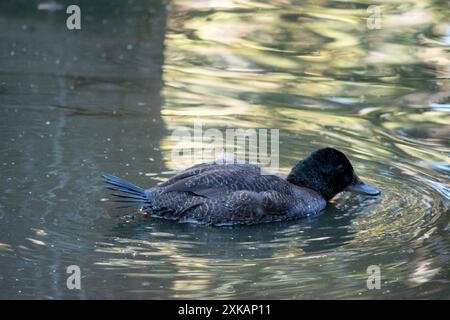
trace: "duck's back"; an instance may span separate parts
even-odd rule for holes
[[[154,215],[170,219],[215,224],[232,224],[243,223],[248,224],[292,219],[317,212],[323,209],[325,202],[321,196],[312,190],[295,186],[280,177],[273,174],[261,173],[261,168],[251,164],[213,164],[209,163],[195,166],[181,172],[167,181],[154,188],[146,190],[148,200],[143,209]]]
[[[208,163],[198,165],[190,168],[178,174],[159,186],[165,189],[165,192],[181,191],[188,191],[196,194],[200,196],[213,197],[216,195],[236,191],[243,190],[259,192],[273,190],[286,193],[289,193],[292,185],[283,179],[273,173],[266,172],[256,165],[250,164],[212,164]]]

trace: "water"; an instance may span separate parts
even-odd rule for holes
[[[2,189],[0,193],[0,298],[146,298],[278,298],[287,299],[316,298],[450,298],[449,226],[450,118],[450,70],[448,6],[445,2],[377,2],[382,8],[381,29],[367,29],[370,2],[312,1],[199,1],[175,0],[165,4],[155,1],[132,1],[115,4],[105,1],[81,1],[82,31],[68,31],[65,26],[67,1],[36,9],[41,1],[3,1],[0,5],[0,140]],[[300,221],[248,227],[216,228],[144,218],[124,219],[121,212],[102,200],[108,197],[98,177],[101,171],[119,175],[148,188],[169,177],[177,167],[171,157],[173,130],[184,126],[192,129],[194,120],[201,122],[204,128],[278,128],[280,132],[280,172],[287,172],[295,162],[319,147],[333,146],[347,153],[360,176],[383,192],[377,199],[341,193],[320,216]],[[366,283],[368,265],[381,266],[381,290],[368,290]],[[68,265],[81,266],[81,290],[69,290],[66,285]]]

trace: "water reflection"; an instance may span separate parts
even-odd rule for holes
[[[449,153],[449,68],[447,5],[431,1],[380,3],[383,12],[380,30],[367,29],[369,1],[252,1],[174,0],[166,4],[156,1],[131,1],[113,5],[108,1],[79,1],[83,13],[82,32],[73,33],[66,31],[64,10],[37,10],[37,3],[20,0],[0,3],[1,43],[0,97],[1,173],[4,184],[0,197],[0,297],[13,298],[425,298],[449,298]],[[168,222],[139,216],[128,222],[114,216],[123,214],[99,200],[106,197],[98,178],[102,170],[126,177],[140,185],[150,187],[172,175],[178,164],[172,160],[172,130],[181,127],[193,128],[193,121],[199,121],[207,128],[280,128],[280,172],[286,173],[294,163],[313,150],[329,144],[347,153],[362,178],[382,190],[382,197],[371,199],[342,193],[319,217],[296,222],[226,229]],[[78,263],[83,274],[81,291],[73,292],[65,288],[66,266]],[[366,290],[367,267],[374,264],[382,268],[382,290]],[[58,0],[62,8],[70,2]]]
[[[165,221],[152,221],[151,226],[148,225],[148,219],[154,220],[154,218],[140,217],[120,224],[111,231],[109,237],[120,238],[124,240],[150,242],[160,240],[165,243],[171,238],[175,238],[188,239],[195,241],[195,250],[199,252],[207,252],[209,258],[223,259],[271,258],[278,253],[278,245],[288,240],[301,252],[312,252],[335,248],[349,242],[354,234],[351,227],[351,214],[347,214],[336,207],[329,207],[323,216],[306,219],[304,224],[298,224],[298,222],[269,224],[263,229],[256,227],[210,228],[189,224],[176,224]],[[191,255],[192,246],[186,245],[179,248],[181,252],[186,248],[186,254]],[[210,243],[222,243],[209,253]],[[260,251],[255,249],[260,247]],[[275,246],[267,245],[269,243]]]
[[[161,220],[152,220],[150,225],[141,218],[118,225],[108,235],[109,242],[98,242],[96,252],[103,258],[96,264],[108,270],[113,270],[130,278],[146,280],[136,286],[145,291],[150,283],[158,282],[163,277],[168,293],[176,297],[208,297],[214,292],[220,297],[231,297],[230,293],[241,294],[232,288],[243,284],[238,275],[246,269],[257,277],[265,277],[264,266],[272,264],[278,265],[276,272],[280,278],[288,277],[291,260],[311,261],[327,255],[327,250],[332,250],[351,241],[354,234],[351,223],[355,213],[345,213],[331,206],[321,220],[318,216],[300,223],[284,223],[268,225],[263,229],[255,227],[220,228],[205,228],[204,226],[188,224],[176,224]],[[224,281],[224,272],[228,275]]]

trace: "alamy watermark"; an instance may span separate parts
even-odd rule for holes
[[[369,265],[366,271],[369,275],[366,282],[368,290],[378,289],[381,289],[381,270],[379,266],[377,265]]]
[[[367,9],[367,11],[370,15],[367,19],[366,25],[368,30],[377,30],[381,29],[381,7],[377,5],[370,5]]]
[[[274,170],[279,169],[279,129],[268,129],[264,128],[256,129],[228,128],[222,131],[216,128],[210,128],[204,131],[202,123],[196,121],[192,130],[187,127],[182,127],[173,131],[171,138],[172,141],[177,141],[176,145],[172,150],[171,156],[173,161],[178,169],[182,169],[195,162],[211,162],[227,164],[236,163],[250,163]],[[269,141],[270,143],[270,153],[269,150]]]
[[[73,290],[75,289],[80,290],[81,288],[81,271],[79,266],[77,265],[71,265],[67,267],[66,272],[66,273],[71,275],[66,279],[66,285],[69,290]]]
[[[79,6],[77,5],[71,5],[67,7],[66,12],[66,13],[71,15],[66,19],[66,25],[69,30],[80,30],[81,28],[81,10]]]

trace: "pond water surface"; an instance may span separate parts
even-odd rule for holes
[[[67,31],[65,7],[72,1],[47,2],[39,1],[3,1],[0,5],[0,174],[0,298],[54,299],[77,298],[269,298],[282,299],[355,298],[359,299],[450,298],[450,158],[450,28],[447,1],[331,1],[175,0],[163,3],[156,1],[131,1],[118,3],[103,1],[78,1],[82,12],[82,30]],[[204,128],[277,128],[280,133],[280,172],[285,173],[297,161],[319,147],[332,146],[346,152],[362,179],[383,191],[380,197],[370,198],[343,193],[334,199],[322,215],[298,221],[246,227],[218,228],[146,218],[121,219],[122,212],[103,200],[109,197],[99,178],[101,171],[127,178],[140,186],[151,187],[171,176],[179,165],[171,157],[173,130],[183,127],[193,128],[194,121],[201,122]],[[66,285],[68,265],[81,267],[81,290],[69,290]],[[367,289],[368,266],[380,266],[381,289]],[[371,5],[376,5],[382,16],[373,20]]]

